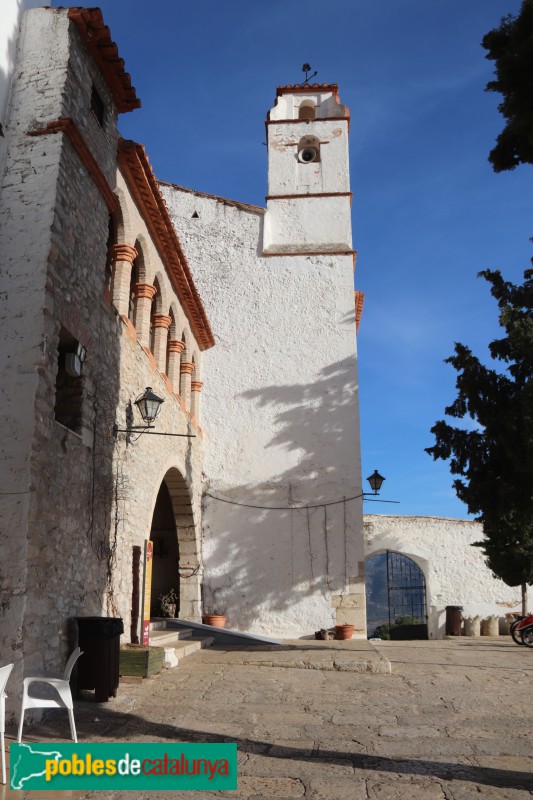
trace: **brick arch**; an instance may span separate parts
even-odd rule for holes
[[[157,288],[157,292],[154,297],[156,308],[156,313],[161,314],[168,314],[168,311],[170,304],[168,288],[167,282],[164,275],[159,271],[157,271],[154,276],[152,283]]]
[[[192,375],[192,379],[196,381],[201,381],[201,363],[200,352],[195,344],[192,349],[191,360],[194,364],[194,370]]]
[[[187,326],[184,326],[179,337],[181,341],[183,341],[185,345],[182,355],[182,358],[189,361],[192,354],[192,337],[189,330]]]
[[[170,304],[169,314],[174,319],[170,329],[171,338],[177,340],[181,340],[183,330],[185,326],[185,318],[181,307],[176,299],[173,299]]]
[[[148,256],[149,248],[145,239],[141,235],[141,237],[136,238],[134,246],[137,252],[137,255],[134,261],[134,263],[136,270],[136,278],[139,283],[144,283],[148,282]]]
[[[117,209],[113,215],[115,223],[115,243],[120,244],[126,244],[131,245],[132,234],[131,232],[132,228],[130,216],[124,192],[118,186],[115,191],[115,195],[117,199]]]

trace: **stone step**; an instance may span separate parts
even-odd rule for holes
[[[176,618],[172,618],[164,617],[166,618],[159,617],[161,618],[152,618],[150,621],[150,631],[159,630],[166,630],[170,627],[169,623],[174,622]]]
[[[165,644],[164,647],[165,652],[164,663],[164,667],[169,668],[173,668],[177,666],[182,659],[198,651],[203,648],[208,647],[213,643],[214,637],[204,637],[202,638],[197,638],[186,641],[180,640],[175,638],[174,642]]]
[[[193,633],[192,628],[184,627],[178,630],[176,629],[158,629],[150,631],[150,644],[154,646],[163,646],[169,643],[172,643],[177,640],[187,640],[191,638]]]

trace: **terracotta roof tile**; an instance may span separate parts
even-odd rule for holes
[[[355,290],[357,291],[354,291],[355,307],[356,333],[358,331],[362,315],[363,308],[365,296],[363,292]]]
[[[216,200],[224,205],[235,207],[241,210],[248,211],[261,215],[265,214],[266,210],[264,207],[249,204],[239,201],[233,200],[220,196],[207,193],[197,190],[185,187],[166,181],[158,180],[159,185],[168,186],[183,192],[192,194],[199,197],[203,198]]]
[[[112,41],[109,28],[104,22],[101,10],[97,8],[89,8],[73,7],[68,10],[68,18],[74,22],[88,49],[98,66],[112,93],[118,113],[125,113],[141,106],[141,102],[132,86],[130,75],[124,70],[124,61],[119,55],[116,43]]]
[[[306,84],[298,84],[292,85],[288,84],[284,86],[278,86],[276,94],[279,96],[283,94],[292,93],[321,92],[331,92],[335,95],[338,94],[338,84],[329,84],[325,83],[321,84],[316,83],[312,84],[304,83]]]

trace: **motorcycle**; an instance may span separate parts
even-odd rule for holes
[[[524,645],[533,648],[533,614],[526,616],[516,616],[516,621],[511,624],[510,629],[511,635],[515,643]]]

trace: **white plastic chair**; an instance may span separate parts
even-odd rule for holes
[[[77,744],[77,740],[73,710],[73,702],[69,682],[71,673],[75,663],[82,654],[81,648],[77,647],[69,658],[63,674],[51,673],[36,673],[23,678],[23,695],[21,713],[18,732],[18,742],[21,743],[24,717],[25,710],[29,708],[66,708],[68,712],[72,740]],[[44,683],[53,687],[57,692],[58,698],[48,698],[36,697],[29,694],[29,687],[34,683]]]
[[[2,774],[2,783],[6,785],[5,743],[4,741],[5,725],[5,701],[7,696],[4,690],[11,672],[13,668],[14,664],[10,664],[0,668],[0,734],[1,752]]]

